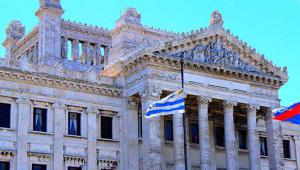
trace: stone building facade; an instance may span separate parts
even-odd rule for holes
[[[6,56],[0,59],[0,170],[50,169],[59,170],[93,170],[108,169],[137,170],[184,169],[184,153],[183,146],[184,140],[183,115],[165,116],[146,120],[143,115],[149,104],[179,89],[181,85],[180,68],[180,57],[184,58],[186,105],[185,123],[186,127],[188,169],[226,169],[230,170],[245,169],[255,170],[266,169],[279,170],[284,169],[291,170],[300,169],[300,127],[272,120],[272,108],[280,106],[278,90],[288,80],[286,67],[282,68],[276,66],[236,36],[223,28],[223,19],[218,11],[213,12],[208,27],[186,33],[175,33],[141,25],[141,16],[134,8],[128,8],[116,22],[115,27],[111,30],[79,23],[63,20],[62,15],[64,11],[59,0],[39,0],[40,6],[36,14],[39,20],[38,25],[25,36],[25,29],[20,21],[14,21],[6,28],[6,38],[3,44],[6,50]]]

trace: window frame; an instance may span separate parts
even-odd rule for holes
[[[190,120],[189,123],[189,140],[190,144],[195,145],[199,145],[200,140],[199,133],[199,124],[197,120]],[[198,138],[198,142],[196,143],[192,141],[192,124],[196,124],[198,126],[196,126],[198,129],[198,133],[197,134]]]
[[[138,106],[138,115],[137,113],[138,117],[138,138],[141,140],[143,137],[143,119],[142,106],[140,103]]]
[[[45,168],[45,170],[49,169],[46,167],[48,167],[47,164],[46,164],[32,163],[34,164],[31,165],[31,169],[33,170],[33,167],[36,166],[44,166]]]
[[[268,148],[268,141],[266,136],[260,135],[259,136],[259,143],[260,147],[259,145],[260,157],[268,157],[268,153],[269,155],[268,151],[269,153]],[[261,154],[262,153],[261,150],[261,138],[264,138],[265,142],[265,144],[266,152],[265,150],[266,154],[265,155]]]
[[[48,108],[36,106],[35,106],[33,107],[32,108],[32,131],[35,132],[43,132],[41,133],[45,132],[44,133],[48,132],[48,116],[49,112]],[[45,119],[45,131],[41,130],[39,131],[34,129],[35,113],[35,109],[39,109],[46,110],[45,117],[46,121]],[[43,115],[43,112],[42,113]]]
[[[100,126],[99,129],[100,135],[100,139],[109,140],[113,140],[115,139],[114,134],[115,136],[114,131],[114,117],[113,115],[101,114],[99,116],[100,121],[99,119]],[[102,117],[106,117],[111,118],[111,131],[112,135],[111,133],[111,138],[103,138],[102,135],[102,124],[101,120],[102,122]]]
[[[224,125],[215,125],[214,128],[214,143],[215,147],[224,149],[225,147],[225,130]],[[222,128],[223,130],[223,146],[219,145],[217,145],[217,128]]]
[[[170,143],[174,142],[174,133],[173,129],[174,127],[173,120],[173,116],[164,116],[164,138],[165,142]],[[167,123],[166,125],[167,121],[171,121],[171,126],[172,124],[171,129],[171,134],[172,138],[171,140],[167,140],[167,136],[166,134],[167,130],[166,132],[167,128]]]
[[[282,140],[283,148],[283,158],[286,159],[292,159],[291,143],[291,140],[289,139],[284,139]],[[288,153],[289,157],[286,157],[286,155],[284,145],[284,141],[288,141]]]
[[[0,160],[0,163],[8,164],[8,170],[12,169],[11,168],[11,162],[9,161],[2,160],[4,161]]]
[[[74,111],[68,111],[67,114],[67,134],[70,136],[78,136],[82,136],[82,113]],[[79,128],[78,129],[78,124],[77,125],[78,130],[77,128],[76,133],[75,135],[74,134],[70,134],[70,114],[76,114],[76,123],[80,123],[79,124]],[[78,122],[77,118],[77,116],[78,114],[80,119]]]
[[[0,100],[0,106],[1,104],[4,105],[9,105],[9,112],[8,114],[9,116],[7,124],[8,122],[8,126],[4,126],[0,125],[0,128],[9,129],[12,127],[12,104],[11,103],[1,102]],[[1,112],[0,110],[0,114],[3,114]]]
[[[246,129],[240,128],[238,130],[237,128],[236,134],[237,132],[237,137],[238,149],[240,150],[244,150],[244,151],[248,150],[248,133]],[[246,148],[240,148],[240,141],[239,136],[240,138],[239,133],[240,131],[244,131],[246,136],[245,137],[245,144]],[[223,132],[225,133],[225,131]],[[225,134],[224,135],[225,138]]]

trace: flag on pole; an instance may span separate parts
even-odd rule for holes
[[[168,115],[172,114],[183,113],[185,112],[184,97],[183,89],[181,89],[160,100],[151,104],[149,108],[147,110],[145,116],[147,118],[151,118],[157,116]]]
[[[300,102],[298,102],[288,107],[280,109],[274,109],[273,112],[275,113],[274,118],[275,120],[286,121],[295,124],[300,124]]]

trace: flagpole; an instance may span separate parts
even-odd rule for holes
[[[186,129],[185,116],[185,112],[183,115],[183,129],[184,133],[183,131],[184,137],[184,156],[185,166],[185,170],[189,169],[188,168],[187,163],[187,149],[186,134]],[[183,90],[184,88],[184,77],[183,62],[183,55],[181,55],[181,61],[180,59],[181,69],[181,86],[183,91],[185,90]]]

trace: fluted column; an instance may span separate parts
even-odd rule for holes
[[[173,127],[174,145],[174,155],[175,169],[178,170],[183,169],[185,168],[184,155],[184,137],[183,120],[183,115],[182,113],[178,113],[173,115]]]
[[[208,112],[208,104],[211,100],[211,98],[203,97],[199,97],[197,98],[198,102],[198,110],[199,132],[199,136],[200,164],[200,169],[203,170],[210,170],[211,168],[211,157],[212,159],[211,153],[210,136],[209,131]]]
[[[72,48],[71,46],[72,50],[72,54],[71,52],[72,60],[74,61],[78,61],[79,59],[79,41],[77,40],[72,40]]]
[[[53,150],[54,154],[53,161],[54,169],[61,169],[61,167],[64,167],[64,161],[63,163],[64,158],[63,154],[64,139],[65,127],[65,109],[66,109],[65,105],[64,105],[60,103],[56,103],[51,106],[54,108],[54,148]]]
[[[143,170],[161,170],[163,166],[162,153],[162,136],[161,117],[146,118],[143,116],[143,128],[142,126],[143,132],[143,163],[142,161],[143,166]],[[146,111],[152,103],[159,100],[161,91],[156,87],[153,86],[151,87],[146,86],[143,90],[143,92],[141,92],[142,106],[143,113],[144,115]]]
[[[273,119],[273,117],[272,108],[267,108],[266,111],[266,121],[267,141],[268,155],[269,169],[272,170],[283,170],[284,166],[283,157],[283,148],[282,139],[281,126],[279,121]]]
[[[239,169],[238,160],[238,155],[237,144],[235,134],[235,130],[234,119],[233,115],[234,107],[236,104],[235,102],[229,101],[225,101],[223,102],[224,112],[224,121],[225,139],[226,159],[226,169],[229,170],[237,170]]]
[[[86,111],[88,115],[88,135],[88,158],[87,169],[97,169],[97,154],[96,150],[97,146],[97,115],[99,112],[99,110],[95,107],[88,107]]]
[[[23,170],[28,169],[29,165],[27,153],[28,149],[28,129],[30,122],[31,106],[31,103],[29,99],[25,98],[20,98],[16,100],[16,102],[18,105],[18,119],[17,144],[17,170]]]
[[[261,168],[260,159],[259,142],[259,138],[257,129],[256,116],[256,112],[258,108],[259,110],[259,106],[249,105],[247,107],[247,121],[248,137],[247,139],[248,141],[249,159],[250,170],[260,170]]]

